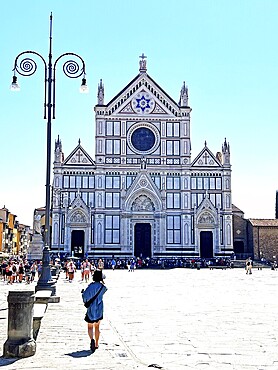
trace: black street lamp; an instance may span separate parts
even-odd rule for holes
[[[27,77],[33,75],[37,69],[37,65],[35,61],[28,57],[22,57],[26,54],[32,54],[37,56],[43,61],[45,78],[44,87],[45,94],[44,103],[44,119],[47,119],[47,151],[46,174],[46,192],[45,215],[44,245],[43,252],[43,264],[42,273],[37,285],[36,290],[47,289],[51,289],[54,296],[56,287],[52,286],[54,282],[51,277],[49,248],[51,244],[50,235],[50,222],[51,200],[50,191],[51,187],[50,183],[51,161],[51,118],[55,119],[55,96],[56,68],[57,62],[62,58],[66,56],[71,56],[79,61],[67,60],[63,65],[63,71],[66,76],[70,78],[79,78],[82,74],[82,83],[80,88],[80,92],[84,93],[88,92],[86,81],[85,64],[82,58],[78,55],[74,53],[64,53],[57,58],[53,64],[52,59],[52,12],[50,18],[50,35],[48,65],[44,58],[38,53],[34,51],[25,51],[17,55],[14,64],[14,74],[11,86],[11,90],[16,91],[20,89],[17,80],[16,72],[23,76]]]

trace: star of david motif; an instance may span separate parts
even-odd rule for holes
[[[149,103],[151,99],[146,99],[143,94],[142,97],[138,99],[136,99],[137,103],[136,108],[139,108],[144,112],[146,108],[151,108]]]

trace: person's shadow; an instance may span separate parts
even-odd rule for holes
[[[80,350],[82,351],[77,351],[65,354],[69,356],[70,356],[74,358],[78,358],[87,357],[91,355],[92,354],[91,350]],[[6,358],[2,356],[0,356],[0,367],[5,366],[12,364],[17,361],[21,359],[19,358]]]
[[[91,355],[92,353],[92,351],[90,350],[80,350],[82,351],[77,351],[65,354],[74,358],[76,358],[87,357]]]
[[[0,356],[0,367],[5,366],[12,364],[20,359],[18,358],[5,358],[2,356]]]

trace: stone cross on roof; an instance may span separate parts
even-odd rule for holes
[[[146,64],[146,60],[144,60],[148,57],[144,55],[144,54],[143,52],[141,56],[138,57],[142,59],[139,62],[139,72],[142,73],[146,73],[147,69]]]

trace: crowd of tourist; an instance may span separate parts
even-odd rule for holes
[[[176,257],[170,258],[141,258],[137,257],[129,258],[111,258],[95,259],[71,257],[60,259],[52,256],[51,264],[57,264],[61,265],[63,271],[64,271],[69,282],[73,281],[76,270],[81,270],[81,280],[86,282],[90,281],[95,270],[112,269],[112,270],[125,269],[129,272],[133,272],[137,269],[145,269],[149,268],[154,269],[189,268],[193,269],[210,268],[217,266],[228,268],[234,268],[234,258],[214,258],[210,259],[192,258],[180,258]],[[29,261],[21,256],[15,256],[12,258],[2,260],[0,269],[1,279],[8,284],[23,283],[29,284],[40,277],[42,270],[42,261]],[[253,263],[250,258],[246,260],[246,270],[250,275]],[[277,270],[277,264],[275,260],[272,268]]]
[[[24,283],[29,284],[39,277],[42,271],[42,261],[28,261],[28,260],[18,256],[7,260],[4,259],[1,264],[1,279],[8,284],[20,283]]]
[[[82,260],[80,259],[75,260],[72,258],[65,260],[61,262],[61,266],[66,275],[66,279],[68,279],[69,283],[73,281],[76,270],[79,269],[81,270],[81,280],[87,282],[89,282],[90,278],[94,276],[93,275],[94,271],[98,270],[102,271],[104,268],[104,263],[102,259],[89,261],[89,259]]]
[[[148,268],[157,269],[164,269],[181,267],[184,268],[197,268],[201,267],[203,268],[213,266],[224,266],[232,268],[233,266],[233,260],[230,258],[216,258],[212,259],[190,258],[135,258],[137,257],[129,258],[121,258],[85,259],[81,259],[74,257],[65,258],[61,263],[64,270],[68,268],[72,269],[73,264],[74,266],[73,270],[79,269],[81,272],[82,280],[87,281],[89,275],[93,273],[97,269],[102,269],[102,268],[115,270],[118,269],[126,269],[131,272],[137,269],[144,269]]]

